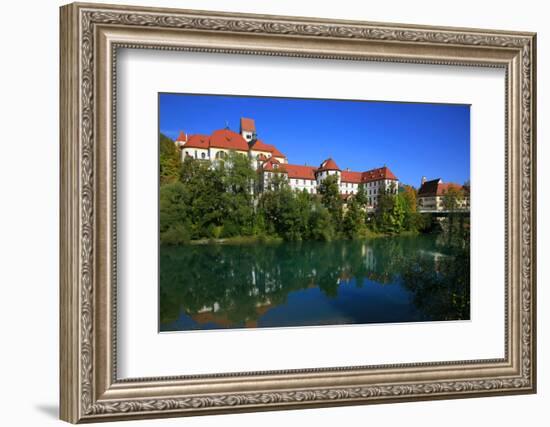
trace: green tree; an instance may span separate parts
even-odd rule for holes
[[[189,201],[190,194],[186,190],[185,186],[179,182],[168,184],[160,186],[160,198],[159,202],[160,208],[160,239],[162,244],[180,244],[188,242],[192,236],[192,226],[190,218]]]
[[[360,183],[358,187],[358,190],[354,197],[355,199],[361,207],[363,207],[367,204],[368,198],[367,194],[367,190],[364,184]]]
[[[423,220],[421,215],[417,211],[417,193],[414,187],[408,185],[404,185],[398,195],[398,197],[402,198],[405,211],[405,215],[404,219],[403,228],[408,231],[420,231],[423,227]]]
[[[443,204],[446,210],[452,211],[456,211],[460,208],[465,196],[464,194],[464,190],[457,188],[453,186],[453,187],[448,188],[443,197]]]
[[[364,235],[365,227],[365,216],[361,205],[357,198],[358,197],[351,197],[348,202],[347,207],[345,211],[342,225],[343,231],[346,236],[351,239],[355,238],[360,237]]]
[[[327,208],[326,208],[318,201],[313,201],[312,210],[310,217],[309,228],[309,235],[312,240],[331,241],[335,236],[335,231],[331,215]]]
[[[376,221],[376,226],[380,232],[395,234],[401,232],[403,229],[405,217],[406,202],[403,197],[399,197],[399,195],[393,194],[392,190],[388,189],[387,191],[379,196],[377,210],[375,215]]]
[[[173,140],[161,133],[159,139],[159,165],[160,181],[161,185],[167,183],[172,183],[178,180],[181,162],[180,152]]]
[[[274,189],[270,189],[264,192],[260,199],[258,209],[260,215],[263,215],[268,233],[280,236],[287,240],[301,240],[301,230],[299,218],[299,210],[295,195],[288,185],[285,185],[283,181],[279,181]]]
[[[301,240],[309,239],[311,234],[310,225],[311,221],[311,217],[313,210],[313,206],[312,197],[305,189],[302,191],[300,191],[295,194],[296,204],[297,223],[296,225],[299,231]]]
[[[224,225],[224,220],[228,215],[228,209],[226,193],[225,172],[222,168],[212,168],[209,164],[190,158],[186,158],[182,165],[181,174],[181,182],[184,186],[187,197],[190,214],[189,216],[192,221],[192,235],[194,239],[209,237],[216,237],[211,234],[216,232],[214,227],[220,227]]]
[[[253,190],[256,185],[256,173],[252,168],[250,162],[247,157],[231,151],[224,163],[219,166],[222,169],[225,188],[225,192],[221,195],[225,206],[226,215],[223,221],[223,227],[222,236],[227,237],[238,235],[249,235],[253,233],[255,223],[254,219]]]
[[[343,202],[340,196],[338,181],[336,175],[330,175],[320,182],[319,189],[319,193],[321,196],[321,203],[326,207],[330,214],[333,222],[333,227],[336,231],[340,231],[342,224],[343,211],[342,213]]]
[[[414,187],[408,185],[404,185],[402,192],[399,193],[403,198],[405,200],[407,212],[413,213],[417,211],[417,193]]]

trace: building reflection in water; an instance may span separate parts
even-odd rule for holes
[[[400,321],[469,319],[469,254],[465,257],[430,235],[410,238],[382,238],[363,241],[309,242],[254,245],[193,245],[171,248],[161,248],[160,322],[161,330],[262,327],[262,320],[278,313],[282,325],[365,323],[383,321],[389,316],[383,309],[397,311],[394,317]],[[382,313],[377,321],[376,312]]]

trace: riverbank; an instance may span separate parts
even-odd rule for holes
[[[219,239],[211,238],[207,239],[191,240],[188,244],[195,245],[219,244],[226,245],[241,245],[261,243],[268,244],[274,244],[281,243],[285,240],[279,237],[261,235],[259,236],[238,236],[226,238],[217,238]]]
[[[257,235],[255,236],[238,236],[226,238],[213,238],[194,240],[189,241],[189,244],[194,245],[222,244],[223,245],[241,245],[262,243],[263,244],[278,244],[284,242],[283,238],[276,236]],[[331,241],[340,241],[347,240],[351,241],[356,240],[371,239],[393,237],[413,237],[423,234],[416,231],[404,231],[398,234],[393,234],[378,232],[367,230],[368,231],[353,239],[345,238],[336,238]]]

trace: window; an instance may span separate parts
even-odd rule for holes
[[[201,154],[201,158],[204,159],[205,159],[206,155],[204,152],[202,153]]]
[[[223,151],[218,151],[215,156],[216,159],[224,159],[226,157],[226,153]]]

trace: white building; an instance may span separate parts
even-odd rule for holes
[[[256,138],[256,133],[254,120],[246,118],[241,118],[241,128],[239,134],[227,128],[214,131],[211,135],[204,135],[200,134],[188,135],[182,131],[176,140],[177,146],[181,149],[182,161],[187,157],[191,157],[200,160],[207,160],[211,161],[223,159],[232,151],[246,155],[250,158],[255,169],[268,158],[273,157],[283,163],[287,162],[286,156],[274,147]]]
[[[396,176],[386,167],[370,170],[363,172],[341,171],[333,159],[327,159],[318,167],[287,164],[280,163],[275,158],[266,160],[259,170],[260,174],[261,191],[269,190],[272,186],[271,182],[274,176],[280,176],[287,180],[291,188],[298,191],[306,191],[312,194],[317,194],[319,186],[323,180],[330,176],[336,176],[341,196],[345,199],[359,191],[359,186],[363,185],[367,198],[367,207],[373,208],[377,206],[379,196],[388,191],[397,194],[399,182]]]
[[[240,134],[226,128],[214,131],[211,135],[191,135],[181,132],[176,141],[177,146],[181,149],[182,159],[189,157],[199,160],[211,161],[222,160],[232,151],[248,156],[254,169],[259,172],[259,192],[272,188],[271,181],[275,176],[281,176],[287,181],[291,188],[297,191],[305,191],[311,194],[316,194],[322,181],[329,176],[336,176],[341,195],[345,199],[359,191],[359,186],[363,185],[366,192],[368,206],[373,208],[377,206],[379,196],[388,190],[397,195],[399,180],[386,166],[379,168],[362,172],[355,172],[348,169],[342,171],[331,157],[323,162],[318,167],[288,164],[288,158],[273,145],[267,144],[257,138],[255,123],[253,119],[243,117],[240,121]]]
[[[469,198],[469,187],[454,183],[445,183],[439,178],[433,180],[427,181],[425,177],[422,177],[421,186],[418,192],[418,209],[420,212],[439,211],[445,210],[445,205],[444,201],[446,193],[451,189],[461,191],[464,196],[462,200],[459,200],[457,210],[469,210],[470,205]]]

